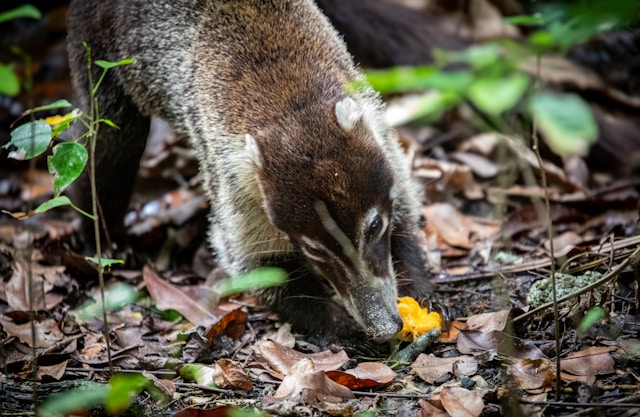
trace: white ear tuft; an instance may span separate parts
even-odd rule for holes
[[[252,135],[246,133],[245,137],[246,145],[246,149],[249,156],[258,169],[262,169],[263,168],[261,152],[255,140]]]
[[[344,130],[348,131],[352,130],[355,125],[362,116],[363,115],[362,110],[356,102],[350,97],[345,97],[336,103],[335,109],[337,120],[339,124]]]

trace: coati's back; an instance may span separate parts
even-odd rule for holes
[[[264,296],[281,315],[301,331],[350,337],[354,322],[376,341],[388,340],[402,326],[396,308],[396,273],[406,276],[400,288],[414,296],[425,296],[426,284],[421,255],[415,239],[418,209],[395,135],[381,121],[378,98],[368,89],[348,89],[351,81],[362,80],[338,35],[310,0],[93,1],[73,0],[69,17],[69,47],[74,85],[86,109],[88,93],[83,40],[92,48],[92,58],[115,61],[132,57],[136,63],[112,70],[99,91],[102,113],[121,127],[120,131],[103,128],[99,143],[98,173],[118,172],[120,184],[115,186],[107,179],[100,180],[99,193],[107,221],[117,221],[127,207],[113,195],[128,194],[135,172],[130,166],[142,153],[149,115],[164,117],[178,132],[189,137],[197,153],[205,186],[212,208],[210,240],[220,265],[233,275],[264,265],[283,265],[291,273],[288,284]],[[345,309],[352,319],[346,321]]]

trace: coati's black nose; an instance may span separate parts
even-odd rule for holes
[[[380,325],[373,329],[369,329],[369,337],[373,340],[378,343],[383,343],[391,340],[401,329],[402,331],[403,323],[401,318],[397,313],[390,318],[390,320],[384,323],[377,323]]]

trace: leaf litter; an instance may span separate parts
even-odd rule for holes
[[[422,210],[426,219],[424,248],[431,260],[437,299],[451,309],[453,319],[436,344],[407,364],[389,361],[387,357],[365,358],[341,351],[323,351],[289,330],[249,294],[220,298],[212,289],[218,278],[215,262],[203,243],[207,209],[189,147],[157,120],[141,170],[141,184],[127,219],[132,245],[124,266],[109,269],[107,292],[112,285],[125,283],[141,291],[134,302],[107,313],[110,353],[105,338],[101,314],[81,323],[73,313],[88,300],[99,303],[95,266],[85,260],[77,220],[70,216],[39,215],[22,224],[3,215],[0,220],[0,325],[3,391],[19,392],[33,377],[44,385],[82,380],[107,381],[110,361],[119,371],[137,371],[173,401],[169,409],[185,414],[231,415],[230,405],[263,408],[274,414],[314,414],[349,415],[370,410],[382,415],[409,412],[423,416],[475,416],[498,411],[509,416],[514,396],[521,415],[542,415],[539,408],[553,399],[556,415],[569,411],[561,403],[608,403],[615,396],[638,403],[637,372],[640,344],[632,305],[638,302],[637,260],[602,287],[604,296],[597,298],[594,291],[567,301],[556,324],[549,309],[518,321],[531,304],[526,299],[534,283],[550,277],[551,244],[559,272],[570,277],[582,277],[587,270],[605,274],[631,255],[637,244],[637,193],[633,176],[622,166],[601,167],[591,159],[562,160],[548,154],[541,167],[534,154],[513,137],[473,131],[465,114],[450,115],[447,132],[403,127],[400,131],[416,180],[423,185],[428,202]],[[13,212],[29,210],[54,193],[51,177],[42,168],[6,175],[1,166],[0,204]],[[568,85],[603,95],[615,105],[637,108],[640,104],[584,67],[565,60],[542,61],[542,78],[556,85]],[[516,27],[503,25],[500,13],[479,1],[490,23],[481,30],[515,34]],[[606,315],[584,331],[577,328],[594,306],[606,306]],[[560,374],[556,376],[555,326],[561,326]],[[541,216],[538,202],[547,192],[551,198],[550,212]],[[25,407],[5,394],[0,394],[4,409]],[[459,36],[475,38],[473,28],[457,21]],[[550,181],[546,189],[528,179],[538,177],[543,169]],[[565,390],[560,398],[554,398],[553,387],[558,377]],[[545,215],[553,222],[555,237],[546,237]],[[619,120],[623,112],[606,109],[603,116]],[[393,111],[402,111],[403,102],[392,102]],[[613,146],[615,155],[625,155],[623,146]],[[453,132],[456,140],[441,140],[444,134]],[[508,173],[512,181],[498,183]],[[591,387],[585,395],[580,384]]]

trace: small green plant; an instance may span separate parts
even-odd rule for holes
[[[60,195],[68,187],[80,176],[87,164],[89,157],[86,145],[96,135],[99,124],[105,124],[113,128],[118,128],[110,119],[100,119],[93,109],[97,109],[97,103],[92,108],[92,114],[88,114],[76,108],[66,114],[33,120],[17,127],[11,131],[11,140],[3,147],[11,150],[7,157],[19,160],[27,160],[40,156],[51,147],[51,154],[47,159],[48,169],[54,178],[54,198],[40,205],[31,214],[16,216],[22,218],[37,214],[59,206],[69,205],[86,216],[93,218],[93,216],[74,205],[68,197]],[[93,63],[103,69],[96,83],[91,86],[93,102],[97,101],[94,96],[109,69],[119,66],[132,63],[133,59],[127,59],[117,62],[97,61]],[[79,122],[84,125],[85,131],[82,135],[69,141],[64,141],[52,145],[52,141],[68,129],[73,122]],[[51,104],[26,111],[21,117],[44,111],[74,108],[67,100],[59,100]],[[89,55],[91,49],[85,45]]]
[[[38,411],[39,417],[60,417],[70,415],[74,412],[86,411],[102,406],[108,415],[116,415],[120,414],[129,408],[134,397],[145,390],[158,402],[167,402],[168,398],[148,379],[142,374],[117,374],[112,377],[107,384],[87,382],[84,386],[65,391],[50,397],[41,406]]]
[[[367,72],[368,80],[374,88],[384,93],[411,91],[425,91],[416,109],[405,121],[417,120],[434,121],[450,108],[471,104],[477,115],[474,121],[481,129],[510,133],[510,127],[505,121],[504,114],[509,111],[516,110],[534,122],[553,151],[560,155],[583,154],[597,138],[597,127],[588,104],[576,94],[556,94],[541,90],[533,76],[521,69],[525,63],[534,68],[539,57],[544,54],[565,54],[572,45],[584,41],[594,34],[615,27],[624,26],[637,17],[640,9],[637,1],[620,1],[590,0],[569,5],[561,4],[548,5],[534,15],[512,17],[506,20],[511,23],[539,27],[522,43],[505,40],[471,47],[460,52],[434,51],[434,64],[429,66],[373,71]]]
[[[13,64],[0,63],[0,95],[15,96],[20,92],[20,80],[15,71]],[[37,8],[29,4],[23,5],[0,14],[0,24],[10,20],[21,18],[27,18],[38,19],[42,16]],[[16,50],[15,52],[20,52]]]

